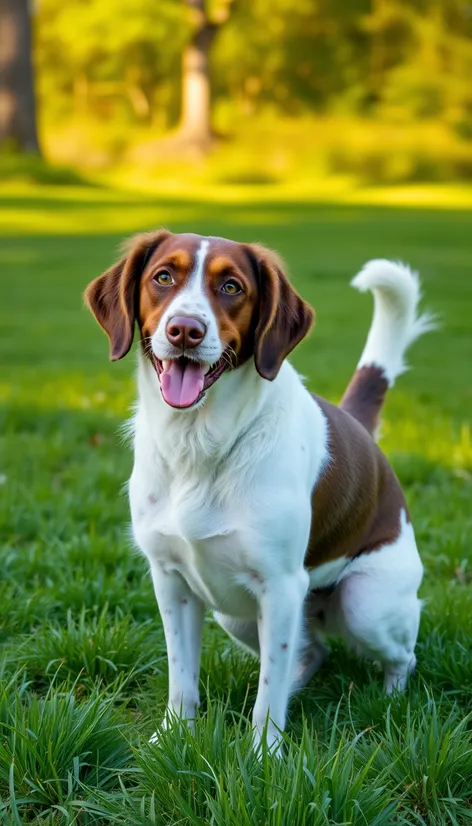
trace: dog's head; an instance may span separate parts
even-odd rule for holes
[[[285,358],[307,333],[313,321],[313,310],[294,290],[284,273],[283,264],[276,254],[258,245],[248,245],[220,238],[186,234],[175,234],[163,230],[133,237],[122,259],[89,285],[85,294],[86,302],[110,338],[111,360],[122,359],[130,350],[136,321],[140,329],[143,351],[154,365],[164,400],[174,408],[193,408],[226,369],[235,369],[253,357],[257,371],[263,379],[274,380]]]

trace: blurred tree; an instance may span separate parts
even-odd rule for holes
[[[377,32],[383,27],[384,38],[384,78],[379,87],[380,113],[384,117],[403,113],[404,118],[429,119],[441,117],[459,125],[467,120],[472,102],[472,89],[470,82],[472,71],[472,5],[455,0],[413,0],[407,5],[391,0],[376,0],[385,13],[377,16]],[[375,15],[370,20],[375,23]]]
[[[228,21],[234,0],[221,0],[211,3],[201,0],[183,0],[191,14],[191,20],[194,26],[191,39],[183,51],[182,64],[182,88],[180,134],[187,141],[199,148],[204,149],[208,147],[212,139],[211,120],[211,84],[209,66],[209,53],[215,37],[221,27]]]
[[[36,110],[31,50],[31,25],[28,0],[0,0],[0,144],[6,144],[24,151],[39,153],[36,119]]]
[[[190,27],[181,0],[69,0],[63,3],[52,0],[41,0],[38,10],[37,58],[41,74],[41,96],[69,116],[72,105],[76,115],[102,118],[123,117],[128,108],[136,120],[153,121],[161,104],[168,109],[168,92],[171,88],[175,99],[178,95],[178,64],[184,45],[190,34]],[[178,111],[178,103],[175,107],[175,117]]]
[[[374,117],[392,123],[440,118],[465,140],[472,139],[472,5],[470,0],[296,0],[176,0],[37,0],[36,59],[42,112],[49,126],[62,119],[83,120],[86,127],[110,122],[110,141],[123,146],[136,138],[130,124],[149,124],[154,134],[178,125],[177,138],[199,148],[207,148],[212,138],[212,118],[231,127],[243,113],[262,116],[266,110],[295,117],[315,112]],[[26,0],[0,0],[0,9],[25,7]]]
[[[296,0],[241,0],[212,53],[217,96],[230,98],[248,111],[257,111],[268,105],[294,116],[306,111],[341,111],[358,114],[399,115],[401,105],[405,117],[435,117],[450,109],[453,101],[464,101],[471,95],[472,3],[461,0]]]
[[[368,37],[362,29],[362,17],[369,9],[371,0],[296,0],[241,0],[235,13],[216,44],[214,57],[219,95],[229,89],[233,98],[244,103],[245,107],[254,110],[268,104],[292,115],[300,114],[304,110],[322,110],[333,104],[337,97],[348,90],[360,96],[368,57]]]

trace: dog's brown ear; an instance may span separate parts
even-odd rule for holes
[[[258,372],[264,379],[273,380],[277,376],[283,361],[301,340],[306,336],[314,321],[314,310],[298,294],[292,286],[284,272],[284,265],[277,254],[259,245],[250,245],[250,251],[257,261],[258,277],[260,294],[259,303],[259,318],[255,333],[255,365]]]
[[[124,357],[130,350],[134,334],[134,323],[136,319],[140,279],[143,271],[151,255],[162,242],[172,235],[164,229],[156,232],[141,234],[131,239],[127,246],[127,252],[117,263],[87,286],[84,296],[86,303],[110,339],[110,358],[114,362]]]

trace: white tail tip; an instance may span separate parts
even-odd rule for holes
[[[413,341],[436,326],[434,317],[430,313],[418,314],[418,305],[421,298],[421,289],[418,275],[405,265],[378,258],[367,263],[350,284],[362,292],[371,291],[374,297],[374,313],[366,344],[357,368],[369,365],[381,367],[391,387],[397,377],[407,369],[404,360],[405,352]]]

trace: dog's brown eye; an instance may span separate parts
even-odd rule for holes
[[[222,292],[228,295],[235,295],[242,292],[240,285],[234,280],[229,280],[223,284],[221,288]]]
[[[158,273],[153,278],[154,282],[161,286],[171,286],[174,282],[172,276],[167,270],[163,270]]]

